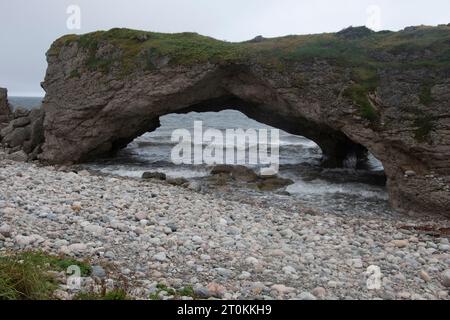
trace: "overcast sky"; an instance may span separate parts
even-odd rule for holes
[[[26,0],[0,0],[0,87],[8,87],[10,96],[36,96],[45,94],[39,86],[45,75],[46,66],[45,53],[55,38],[70,33],[84,33],[96,30],[105,30],[115,27],[124,27],[162,32],[176,32],[191,31],[229,41],[243,41],[259,35],[270,37],[292,34],[302,34],[328,32],[334,32],[349,26],[368,25],[376,29],[400,30],[406,26],[422,24],[435,25],[450,22],[450,0],[267,0]],[[80,7],[80,29],[71,30],[67,25],[67,21],[71,15],[66,12],[71,4]],[[73,28],[77,24],[70,24]]]

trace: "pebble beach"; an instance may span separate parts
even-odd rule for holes
[[[327,299],[448,299],[450,282],[450,222],[444,218],[420,218],[403,215],[345,216],[292,205],[268,205],[258,201],[239,200],[239,194],[234,194],[228,199],[211,192],[200,192],[193,186],[173,186],[165,182],[100,174],[84,170],[76,171],[68,167],[58,167],[5,160],[5,153],[0,153],[0,252],[35,250],[57,255],[63,254],[87,261],[93,266],[93,274],[82,279],[82,287],[94,287],[101,283],[113,286],[116,281],[126,281],[130,296],[136,299],[172,299],[171,290],[162,290],[161,286],[176,289],[188,286],[192,287],[196,297],[204,299],[287,299],[306,300]],[[61,299],[70,299],[76,292],[65,284],[66,273],[62,272],[59,276],[62,280],[56,295]],[[379,288],[369,288],[367,284],[374,266],[380,268]]]

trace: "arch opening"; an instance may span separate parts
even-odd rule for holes
[[[301,136],[314,142],[320,148],[322,156],[321,161],[321,165],[326,168],[358,168],[362,169],[366,168],[369,160],[369,152],[366,147],[351,140],[343,133],[323,124],[316,124],[302,117],[279,114],[273,111],[273,108],[263,105],[257,104],[243,100],[235,96],[223,96],[218,98],[208,99],[190,106],[181,108],[169,114],[188,114],[194,112],[199,113],[214,112],[216,113],[229,110],[234,110],[259,123],[274,128],[279,129],[289,134],[296,136]],[[160,127],[160,117],[149,120],[148,129],[139,131],[130,137],[116,139],[112,143],[111,150],[113,154],[125,147],[136,138],[147,132],[152,132]]]
[[[335,211],[343,210],[347,213],[358,213],[383,208],[389,211],[387,199],[386,181],[381,163],[369,153],[363,166],[356,167],[357,162],[355,157],[346,159],[346,168],[323,168],[323,154],[320,146],[313,141],[303,136],[291,134],[280,129],[280,170],[278,175],[283,178],[292,180],[293,184],[275,191],[275,198],[277,192],[289,193],[292,197],[309,205]],[[205,129],[210,128],[221,130],[241,128],[264,129],[274,128],[247,116],[234,108],[214,109],[214,111],[204,111],[196,107],[194,111],[187,109],[161,117],[159,129],[146,133],[133,140],[127,147],[117,152],[114,156],[88,164],[91,168],[109,173],[140,178],[144,172],[162,172],[172,179],[180,178],[206,183],[211,176],[212,167],[205,164],[199,165],[176,165],[172,163],[170,157],[171,151],[176,143],[171,141],[171,135],[174,130],[182,128],[193,131],[194,121],[202,121]],[[255,191],[241,184],[243,194]],[[258,172],[257,167],[247,164],[244,165]]]

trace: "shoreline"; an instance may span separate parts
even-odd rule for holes
[[[246,203],[219,197],[215,194],[202,194],[183,187],[172,186],[167,183],[120,177],[94,175],[85,170],[77,173],[60,171],[54,167],[0,160],[0,225],[9,225],[9,236],[0,235],[0,252],[39,250],[53,254],[64,254],[89,261],[110,273],[101,278],[103,282],[110,283],[112,279],[125,279],[130,285],[130,296],[140,299],[148,299],[156,294],[161,300],[170,298],[170,289],[166,295],[160,287],[177,289],[189,285],[204,298],[243,299],[448,299],[448,289],[442,284],[442,275],[450,263],[449,235],[433,236],[408,227],[434,225],[436,229],[450,227],[450,221],[440,217],[435,220],[398,215],[394,216],[341,216],[308,208],[272,205],[250,199]],[[367,268],[372,265],[379,266],[383,275],[381,290],[369,290],[366,285]],[[70,299],[73,293],[63,286],[59,291],[60,298]],[[93,276],[83,280],[90,287],[96,282]]]

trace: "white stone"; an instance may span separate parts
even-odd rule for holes
[[[84,253],[87,249],[87,245],[83,243],[75,243],[77,244],[73,244],[66,247],[68,253],[79,253],[77,254]]]
[[[102,235],[104,232],[104,230],[102,226],[92,224],[88,224],[88,225],[84,227],[85,231],[89,232],[96,236]]]
[[[258,259],[257,259],[253,257],[249,257],[245,259],[245,262],[248,264],[253,265],[257,265],[259,263]]]
[[[244,271],[237,277],[241,280],[245,280],[250,278],[251,276],[251,274],[249,272],[245,271]]]
[[[199,244],[203,242],[203,241],[202,237],[195,235],[197,236],[193,236],[192,239],[193,242]]]
[[[165,252],[160,252],[156,254],[153,257],[153,259],[158,261],[163,262],[167,260],[167,257]]]
[[[12,228],[7,224],[2,224],[0,227],[0,234],[4,236],[5,237],[10,237],[12,232]]]
[[[308,292],[303,292],[298,296],[299,300],[317,300],[317,298],[312,294]]]
[[[16,243],[21,246],[25,246],[29,245],[35,241],[36,240],[35,237],[31,236],[17,235],[15,238]]]
[[[408,246],[409,242],[409,241],[405,239],[406,240],[393,240],[392,239],[391,244],[394,246],[398,248],[403,248]]]
[[[284,268],[283,266],[283,271],[287,274],[293,274],[297,272],[295,268],[291,266],[285,266]]]
[[[286,294],[290,293],[295,292],[295,288],[284,286],[286,285],[280,284],[276,284],[272,286],[271,289],[275,290],[280,294]]]

